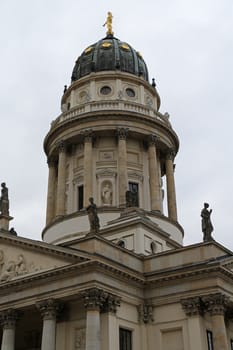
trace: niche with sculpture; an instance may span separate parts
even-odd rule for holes
[[[111,206],[113,201],[113,194],[112,183],[109,181],[104,181],[101,186],[101,204],[105,206]]]

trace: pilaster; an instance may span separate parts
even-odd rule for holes
[[[166,154],[166,170],[167,190],[167,198],[168,212],[168,216],[171,220],[177,221],[177,214],[176,195],[175,188],[174,171],[174,167],[173,162],[175,154],[175,152],[173,149],[169,149]]]
[[[62,139],[57,145],[59,154],[58,165],[58,170],[57,191],[57,196],[56,215],[57,217],[66,215],[65,214],[65,203],[66,177],[66,145],[64,141]]]
[[[125,207],[126,199],[126,192],[128,189],[128,185],[127,164],[127,150],[126,141],[128,134],[128,128],[118,128],[116,131],[116,135],[118,139],[118,178],[119,198],[119,206],[121,207]]]
[[[48,162],[47,160],[49,170],[48,179],[47,201],[46,223],[47,226],[54,218],[55,216],[55,201],[56,195],[55,197],[56,181],[56,162],[54,159],[50,158],[48,158]]]
[[[160,138],[155,135],[152,134],[147,137],[148,144],[148,148],[149,170],[149,182],[150,188],[151,206],[151,210],[153,211],[157,211],[161,212],[162,210],[161,198],[160,193],[160,183],[158,167],[156,146],[159,139]]]
[[[93,139],[93,134],[92,129],[87,129],[82,132],[82,133],[84,144],[84,207],[87,207],[89,203],[89,198],[94,196],[93,195],[93,149],[92,151],[93,145],[92,147]]]

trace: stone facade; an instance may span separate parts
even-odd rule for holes
[[[9,234],[8,227],[0,218],[0,297],[1,350],[155,350],[203,350],[207,349],[228,350],[233,339],[233,253],[213,240],[183,247],[183,228],[178,224],[174,170],[174,159],[178,151],[179,141],[168,119],[168,114],[159,113],[160,99],[156,88],[141,76],[137,66],[137,75],[121,70],[92,72],[74,81],[65,91],[61,103],[62,113],[52,123],[44,144],[49,166],[46,226],[42,232],[43,243]],[[94,198],[100,223],[99,232],[91,232],[86,209],[90,197]],[[126,191],[131,191],[137,200],[132,203],[126,203]],[[127,60],[127,45],[123,44],[118,50],[125,50],[124,59]],[[110,47],[108,42],[100,43],[105,51]],[[82,54],[83,58],[93,49],[89,48]],[[167,199],[167,212],[163,209]]]

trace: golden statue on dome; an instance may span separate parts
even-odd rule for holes
[[[107,19],[103,26],[107,26],[107,30],[106,34],[108,35],[112,35],[113,37],[114,33],[112,30],[112,20],[113,16],[111,12],[108,12],[107,17]]]

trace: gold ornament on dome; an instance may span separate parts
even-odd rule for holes
[[[137,50],[137,55],[141,58],[142,58],[142,54],[138,51]]]
[[[107,31],[106,34],[109,35],[113,36],[114,34],[114,32],[112,30],[112,19],[113,17],[111,12],[109,12],[108,11],[107,18],[106,22],[102,25],[107,27]]]
[[[111,47],[111,43],[107,42],[103,43],[102,46],[103,48],[107,48]]]
[[[130,50],[129,46],[126,44],[122,44],[120,47],[125,50],[128,51]]]
[[[93,49],[93,47],[89,47],[84,51],[86,55],[87,54],[90,53]]]

